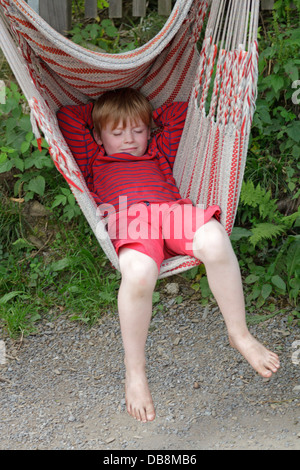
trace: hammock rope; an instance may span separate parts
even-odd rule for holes
[[[67,181],[76,199],[102,248],[115,268],[119,269],[118,258],[97,208],[78,167],[58,127],[56,112],[62,105],[85,103],[110,89],[128,86],[139,88],[151,102],[154,108],[173,101],[189,101],[187,117],[173,171],[182,198],[189,197],[194,203],[204,207],[218,203],[222,210],[221,221],[229,235],[234,223],[243,176],[252,119],[255,108],[258,70],[257,29],[260,0],[177,0],[164,28],[145,45],[133,51],[119,54],[108,54],[89,50],[77,45],[54,30],[22,0],[0,0],[0,45],[30,106],[32,127],[38,141],[42,132],[50,147],[49,151],[56,167]],[[188,256],[178,256],[164,261],[161,268],[160,278],[181,272],[199,264],[198,260]],[[206,21],[206,28],[201,50],[197,51],[197,42]]]

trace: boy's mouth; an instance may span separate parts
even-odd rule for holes
[[[129,147],[131,148],[122,149],[123,152],[130,152],[138,150],[137,149],[137,147]]]

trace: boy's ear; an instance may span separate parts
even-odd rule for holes
[[[94,128],[93,133],[94,139],[98,145],[102,145],[102,141],[100,136],[95,130]]]

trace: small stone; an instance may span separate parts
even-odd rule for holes
[[[105,442],[107,443],[105,444],[108,444],[114,441],[116,439],[113,437],[108,438]]]
[[[200,386],[198,382],[196,381],[195,380],[193,387],[195,389],[201,388],[200,387]]]
[[[30,235],[27,237],[29,242],[35,246],[36,248],[41,249],[44,245],[44,243],[38,238],[33,235]]]
[[[30,216],[35,217],[44,217],[48,215],[49,215],[49,210],[45,209],[47,208],[37,201],[33,201],[31,205],[30,206],[29,212]]]
[[[165,287],[165,292],[168,294],[173,295],[177,295],[179,292],[179,284],[177,283],[168,283]]]

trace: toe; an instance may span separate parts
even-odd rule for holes
[[[147,420],[149,421],[153,421],[155,418],[155,413],[151,413],[147,415]]]

